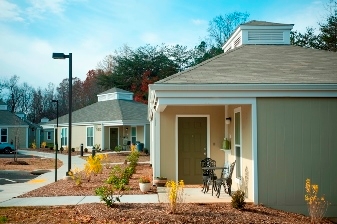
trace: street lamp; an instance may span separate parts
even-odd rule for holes
[[[53,59],[64,59],[69,58],[69,112],[68,117],[69,115],[69,121],[68,146],[68,170],[66,174],[68,176],[71,169],[71,144],[72,126],[72,53],[69,53],[69,55],[65,55],[64,53],[53,53],[52,56]]]
[[[52,100],[52,102],[56,102],[57,110],[56,117],[57,115],[57,123],[55,137],[56,140],[55,144],[56,142],[55,158],[55,182],[57,182],[57,160],[58,144],[58,100]]]

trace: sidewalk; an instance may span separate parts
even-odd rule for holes
[[[100,201],[99,196],[71,196],[47,197],[15,198],[18,196],[38,188],[49,184],[55,182],[55,170],[38,176],[36,178],[24,183],[0,185],[0,207],[23,206],[47,206],[70,205],[74,205],[88,203],[99,203]],[[211,195],[211,191],[205,194],[203,194],[199,188],[184,188],[184,202],[189,203],[197,202],[202,203],[212,203],[229,202],[231,201],[231,197],[224,193],[220,195],[220,199]],[[120,199],[122,203],[167,203],[167,195],[164,187],[159,187],[156,194],[127,195],[123,195]],[[63,178],[67,171],[68,155],[58,154],[58,158],[64,163],[57,171],[57,179],[59,180]],[[20,150],[20,153],[30,155],[48,158],[54,158],[54,154],[32,151]],[[78,156],[72,156],[71,158],[72,168],[78,167],[83,170],[85,161]]]

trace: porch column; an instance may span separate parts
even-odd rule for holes
[[[105,149],[105,143],[104,134],[105,132],[104,127],[102,122],[101,124],[101,135],[102,133],[101,140],[101,148],[102,150]]]

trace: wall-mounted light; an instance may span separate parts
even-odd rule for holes
[[[225,122],[228,126],[231,122],[231,117],[227,117],[225,120]]]
[[[126,131],[128,131],[128,128],[125,128]]]

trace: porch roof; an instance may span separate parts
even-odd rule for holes
[[[156,82],[154,85],[160,84],[337,84],[337,53],[321,50],[311,49],[290,45],[243,45],[239,47],[215,57],[189,69]]]

